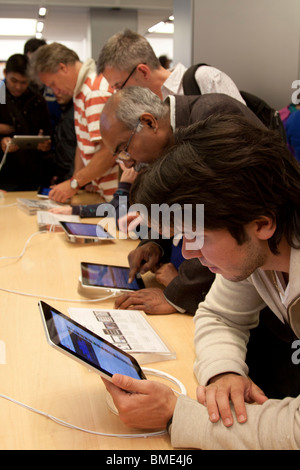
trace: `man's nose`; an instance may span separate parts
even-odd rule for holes
[[[183,236],[182,250],[182,254],[185,259],[199,258],[202,257],[202,253],[200,249],[195,249],[195,243],[196,239],[189,240],[184,237]]]

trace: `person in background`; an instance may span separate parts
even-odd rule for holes
[[[149,88],[156,94],[163,99],[170,95],[184,95],[182,81],[186,68],[180,62],[173,69],[166,69],[161,65],[150,44],[146,38],[128,29],[111,36],[105,44],[100,52],[97,63],[97,67],[98,73],[102,73],[109,83],[112,88],[117,91],[125,87],[134,85]],[[206,66],[200,66],[195,74],[195,78],[201,90],[201,94],[214,93],[222,93],[230,96],[245,104],[236,85],[229,76],[214,67]]]
[[[105,147],[100,136],[100,116],[104,105],[112,93],[107,82],[102,75],[97,75],[94,59],[89,59],[82,64],[76,52],[59,43],[54,43],[40,47],[31,57],[30,62],[31,76],[39,79],[42,83],[51,88],[56,95],[73,95],[74,107],[75,130],[77,139],[77,147],[75,156],[74,171],[72,177],[55,186],[49,194],[49,198],[57,202],[64,202],[77,193],[80,188],[92,182],[94,188],[106,201],[110,201],[118,186],[119,169],[112,154]]]
[[[162,66],[166,69],[169,69],[171,66],[172,61],[173,60],[169,59],[167,55],[162,55],[160,56],[159,57],[159,61]]]
[[[23,53],[28,56],[28,58],[40,47],[47,44],[46,40],[33,37],[25,41]]]
[[[288,147],[293,155],[294,155],[298,162],[300,162],[300,107],[298,106],[291,112],[287,118],[284,123],[286,134],[287,143]]]
[[[75,130],[73,96],[69,93],[64,95],[56,95],[55,97],[60,109],[60,117],[55,127],[53,140],[54,140],[53,150],[54,156],[52,174],[50,185],[58,184],[72,177],[74,170],[74,163],[77,144],[77,140]]]
[[[0,105],[0,125],[1,153],[2,159],[7,150],[6,160],[0,172],[0,185],[3,190],[10,191],[26,191],[35,190],[47,180],[48,176],[47,172],[49,161],[52,157],[50,150],[51,146],[51,140],[38,144],[37,149],[20,148],[11,144],[12,135],[37,135],[42,134],[51,136],[51,125],[46,102],[40,94],[33,91],[29,88],[29,79],[27,74],[28,60],[27,56],[20,54],[13,54],[7,61],[4,71],[6,91],[6,103]]]
[[[54,133],[56,125],[60,118],[61,114],[61,110],[59,105],[53,92],[50,88],[43,85],[39,84],[32,80],[29,85],[33,90],[33,91],[41,93],[46,100],[49,112],[52,128],[52,133]],[[27,40],[24,45],[24,49],[23,53],[30,59],[33,53],[40,47],[47,44],[46,40],[33,37]]]

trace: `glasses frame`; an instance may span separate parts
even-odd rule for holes
[[[138,123],[131,133],[131,134],[124,149],[117,152],[114,152],[113,156],[116,157],[116,162],[119,163],[127,162],[132,159],[131,155],[128,151],[129,146],[133,137],[137,131],[140,123],[139,121]]]
[[[134,73],[136,70],[139,64],[135,66],[129,74],[125,81],[123,82],[121,86],[116,89],[118,90],[122,90],[125,86],[128,81]]]

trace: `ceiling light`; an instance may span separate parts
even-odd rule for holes
[[[40,21],[38,21],[36,26],[36,30],[39,34],[40,33],[42,32],[44,27],[44,23]]]
[[[36,31],[36,27],[37,21],[34,19],[12,18],[0,18],[0,36],[34,36]]]
[[[43,16],[42,17],[46,16],[47,10],[45,7],[40,7],[39,10],[39,16]]]
[[[174,32],[174,24],[170,22],[166,22],[162,21],[149,28],[148,31],[150,33],[156,33],[169,34],[173,34]]]

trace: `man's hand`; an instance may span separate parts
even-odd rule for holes
[[[209,417],[212,422],[217,422],[221,416],[224,425],[228,427],[233,424],[233,418],[230,406],[230,399],[234,407],[238,422],[243,423],[247,420],[247,416],[245,402],[252,403],[262,404],[268,399],[260,388],[256,385],[248,378],[232,373],[225,374],[221,374],[211,379],[210,383],[207,387],[202,386],[198,386],[197,391],[197,397],[198,401],[207,407]]]
[[[156,269],[159,265],[162,254],[161,248],[157,244],[150,242],[142,245],[129,253],[128,258],[130,268],[129,275],[129,282],[133,281],[137,273],[139,272],[143,274],[150,270]]]
[[[13,144],[11,144],[12,139],[10,138],[12,137],[3,137],[1,141],[1,147],[3,152],[5,152],[7,148],[7,147],[9,144],[8,153],[16,152],[15,151],[19,150],[19,147],[17,145]]]
[[[56,202],[63,203],[76,194],[77,190],[78,189],[72,189],[70,185],[70,181],[66,179],[66,181],[54,186],[49,193],[49,199],[50,199]]]
[[[115,374],[112,378],[112,383],[104,379],[103,380],[108,391],[111,395],[120,417],[124,424],[131,428],[142,429],[165,429],[169,420],[173,415],[177,399],[173,391],[167,386],[161,383],[147,380],[139,380],[126,376]]]
[[[155,271],[155,276],[157,281],[166,287],[167,286],[169,285],[171,281],[178,276],[178,272],[174,265],[171,263],[167,263],[162,265]]]
[[[114,308],[121,309],[128,309],[141,310],[149,314],[166,314],[177,313],[176,309],[172,305],[168,303],[163,294],[163,291],[159,288],[146,288],[135,292],[129,292],[118,297],[115,302]]]

